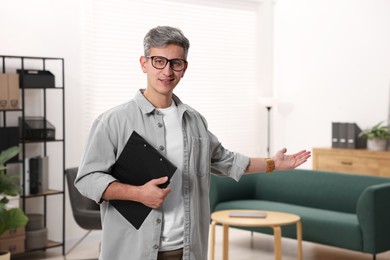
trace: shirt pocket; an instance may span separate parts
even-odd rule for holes
[[[205,176],[209,174],[210,172],[210,151],[209,138],[205,137],[206,138],[198,137],[193,137],[191,138],[190,165],[190,171],[198,176]]]

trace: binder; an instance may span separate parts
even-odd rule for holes
[[[25,196],[30,195],[30,169],[29,164],[30,158],[28,157],[26,157],[24,161],[25,163],[24,184],[23,181],[23,176],[21,176],[20,181],[21,179],[21,184],[24,185],[24,194]]]
[[[38,191],[41,193],[43,193],[49,190],[48,180],[49,178],[48,173],[48,169],[49,163],[48,156],[44,156],[39,158],[39,175],[38,182],[39,186],[38,187]]]
[[[116,178],[119,182],[139,186],[153,179],[168,176],[168,181],[159,187],[164,188],[169,184],[170,180],[177,168],[161,154],[142,137],[135,131],[133,131],[124,148],[111,170],[111,175]],[[110,200],[109,203],[138,230],[152,209],[139,202],[122,200]]]
[[[38,157],[33,157],[29,159],[29,163],[28,168],[29,166],[30,188],[30,194],[35,194],[39,193],[39,174],[40,176],[39,169],[39,162],[40,158],[37,156]]]
[[[343,123],[339,123],[338,133],[339,135],[339,145],[338,147],[342,148],[346,148],[347,146],[347,131],[348,123],[342,122]]]
[[[337,122],[332,122],[332,147],[334,148],[338,148],[339,146],[339,123]]]
[[[360,148],[365,148],[366,146],[366,140],[362,138],[359,137],[359,133],[362,131],[356,123],[348,123],[347,130],[347,148],[353,148],[351,149]]]
[[[43,156],[37,156],[33,157],[27,158],[26,163],[26,175],[25,173],[26,187],[28,184],[28,189],[26,189],[26,194],[28,190],[28,194],[25,195],[42,193],[48,190],[48,156],[41,157]]]

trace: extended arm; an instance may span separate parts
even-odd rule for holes
[[[310,151],[303,150],[294,154],[289,155],[285,154],[288,151],[285,147],[276,153],[272,158],[274,162],[275,166],[275,170],[290,170],[295,168],[306,162],[311,155]],[[268,166],[265,158],[250,158],[250,161],[245,173],[249,173],[266,172]]]

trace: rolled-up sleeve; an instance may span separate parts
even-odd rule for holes
[[[106,189],[108,185],[116,180],[113,176],[109,174],[110,169],[115,162],[116,153],[115,140],[111,140],[114,137],[110,137],[110,132],[106,124],[99,118],[95,120],[95,121],[92,127],[79,168],[77,176],[74,184],[81,194],[99,203],[101,202],[102,195]]]
[[[228,176],[232,178],[237,181],[239,180],[244,173],[249,163],[249,157],[239,153],[229,151],[229,150],[225,149],[222,145],[218,140],[216,136],[209,132],[210,145],[211,149],[211,170],[213,174],[217,175],[221,175]]]

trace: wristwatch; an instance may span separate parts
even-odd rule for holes
[[[270,173],[274,171],[275,169],[275,164],[273,159],[271,158],[265,158],[265,160],[267,164],[267,166],[266,173]]]

